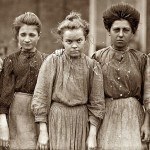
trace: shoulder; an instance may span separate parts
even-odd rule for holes
[[[47,55],[44,61],[44,62],[52,65],[53,64],[55,64],[58,59],[59,56],[56,55],[52,53],[52,54]]]
[[[139,59],[142,60],[142,59],[146,60],[147,58],[147,54],[144,53],[140,51],[133,49],[128,50],[131,51],[129,52],[133,54],[131,55],[134,55],[139,61]]]
[[[103,55],[108,52],[109,52],[110,48],[111,47],[107,47],[102,49],[101,49],[97,51],[93,54],[92,58],[96,59],[97,61],[101,61],[100,60],[102,56]]]
[[[6,63],[8,63],[13,61],[18,58],[18,57],[20,53],[20,51],[18,51],[16,52],[11,54],[5,57],[7,58],[4,59],[4,63],[8,62]]]
[[[49,54],[48,54],[38,51],[38,53],[42,58],[42,60],[45,60]]]

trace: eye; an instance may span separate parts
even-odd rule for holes
[[[127,28],[124,28],[123,31],[125,32],[129,32],[131,30]]]
[[[67,43],[70,44],[73,42],[70,40],[66,40]]]
[[[114,28],[113,31],[115,32],[119,32],[121,30],[118,28]]]
[[[31,36],[29,37],[33,37],[37,36],[33,33],[28,34]]]
[[[21,37],[25,37],[26,35],[26,33],[21,33],[20,35]]]
[[[84,40],[81,39],[78,39],[77,42],[80,43]]]

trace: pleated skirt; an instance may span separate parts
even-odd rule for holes
[[[101,127],[98,133],[98,150],[147,150],[147,145],[142,143],[141,140],[140,131],[142,124],[143,126],[144,118],[144,110],[142,106],[136,98],[131,97],[129,98],[118,99],[116,100],[106,99],[106,113]]]
[[[38,139],[37,132],[37,128],[35,123],[34,116],[31,111],[31,105],[32,95],[24,93],[18,92],[20,93],[15,93],[14,97],[14,101],[12,103],[10,108],[9,119],[10,138],[10,149],[13,150],[32,150],[36,149],[37,139]]]
[[[49,118],[49,134],[50,150],[85,150],[86,148],[86,141],[89,129],[88,124],[88,113],[87,108],[85,105],[70,107],[59,103],[53,102],[50,109]]]

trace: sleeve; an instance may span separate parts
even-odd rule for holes
[[[35,122],[47,122],[47,117],[51,102],[52,93],[53,89],[54,79],[55,81],[56,65],[56,58],[54,58],[54,54],[50,55],[49,55],[45,61],[43,63],[40,69],[38,77],[36,86],[34,92],[32,102],[31,104],[31,108],[35,116]]]
[[[99,63],[95,61],[94,62],[93,69],[90,71],[92,72],[90,76],[91,76],[90,79],[90,87],[89,100],[88,104],[89,118],[90,123],[96,126],[98,126],[101,118],[102,119],[103,119],[105,111],[105,103],[104,96],[103,81],[103,77],[101,68]]]
[[[148,54],[147,59],[145,67],[145,70],[143,74],[144,76],[144,85],[143,100],[145,108],[147,108],[147,104],[150,103],[150,54],[149,56]]]
[[[4,64],[2,74],[3,78],[3,82],[1,94],[0,103],[0,114],[7,114],[9,113],[9,109],[10,105],[13,100],[14,94],[15,78],[13,71],[13,65],[12,58],[11,60],[8,56],[6,59],[5,57]]]

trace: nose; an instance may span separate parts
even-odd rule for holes
[[[72,46],[72,48],[77,48],[77,44],[75,43],[73,43]]]
[[[119,37],[123,37],[123,32],[124,31],[120,30],[119,35]]]
[[[30,40],[29,36],[26,36],[24,40],[27,44],[28,42],[29,44]]]

